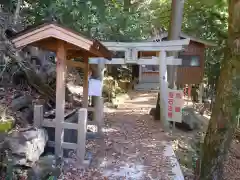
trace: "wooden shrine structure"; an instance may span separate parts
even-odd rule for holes
[[[55,143],[54,141],[55,153],[58,156],[62,156],[63,152],[63,148],[77,150],[77,154],[81,162],[84,160],[85,154],[85,148],[87,119],[88,99],[88,76],[89,66],[88,59],[91,57],[104,57],[111,61],[111,52],[97,40],[90,40],[71,30],[54,23],[46,23],[39,25],[30,27],[18,33],[11,39],[16,48],[22,48],[29,45],[38,47],[47,50],[52,51],[56,53],[56,106],[55,119],[51,121],[43,119],[43,112],[42,107],[35,106],[34,118],[34,125],[36,126],[55,127]],[[84,69],[83,98],[83,108],[79,110],[78,120],[78,124],[64,122],[65,112],[65,79],[67,66],[70,66]],[[63,133],[64,129],[74,129],[78,130],[77,144],[63,142]],[[100,96],[96,99],[95,112],[99,115],[95,115],[98,126],[99,127],[103,118],[103,102]],[[79,57],[83,58],[83,62],[76,62],[71,59]],[[98,71],[101,71],[104,67],[100,66]],[[98,74],[101,75],[101,72]]]

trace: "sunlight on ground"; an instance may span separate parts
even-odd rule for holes
[[[129,93],[130,98],[122,98],[117,109],[114,109],[105,107],[103,112],[109,113],[113,113],[112,118],[117,120],[112,128],[105,127],[103,130],[105,132],[112,132],[117,135],[112,140],[112,146],[114,153],[104,153],[103,157],[99,158],[100,168],[104,176],[110,179],[134,179],[134,180],[146,178],[149,179],[154,179],[153,176],[157,179],[163,178],[162,175],[166,175],[171,176],[171,179],[178,180],[184,180],[178,161],[172,148],[172,143],[169,143],[157,135],[152,137],[151,139],[142,139],[138,141],[134,139],[125,139],[122,137],[118,137],[117,134],[124,128],[122,124],[119,120],[121,119],[136,118],[142,117],[143,113],[145,116],[147,111],[148,112],[151,107],[155,107],[156,99],[156,94],[146,93],[142,94],[138,93],[133,94]],[[167,156],[166,165],[171,164],[172,174],[170,169],[163,170],[165,165],[163,164],[157,164],[162,160],[157,158],[164,155],[166,158]],[[134,135],[135,133],[134,128],[145,131],[146,124],[141,128],[141,123],[136,125],[136,127],[131,127],[134,129],[125,129],[124,132],[133,131]],[[135,152],[135,148],[139,146],[144,151],[146,151],[146,154],[141,154],[141,152]],[[143,156],[150,161],[146,161],[142,160]],[[157,159],[156,160],[155,164],[153,164],[153,159]],[[160,170],[156,170],[156,168],[160,168]],[[146,118],[150,118],[147,115]],[[163,174],[157,174],[161,172]],[[155,156],[157,157],[150,157]]]
[[[131,110],[132,112],[139,111],[140,111],[147,108],[149,110],[150,108],[154,108],[157,106],[155,105],[150,105],[146,103],[145,105],[139,104],[134,104],[134,110],[131,106],[133,105],[130,103],[125,103],[124,106],[119,108],[120,109],[124,111],[125,112],[127,112]],[[140,109],[137,109],[138,108]]]
[[[149,100],[153,98],[154,97],[149,96],[147,97],[139,97],[132,100],[131,102],[135,103],[136,102],[141,102],[139,103],[144,102],[142,103],[147,102],[149,101]]]
[[[67,86],[69,90],[72,94],[83,94],[83,87],[82,86],[78,86],[71,83],[67,83]]]
[[[124,179],[130,179],[128,178],[135,179],[141,179],[143,177],[144,167],[143,165],[133,163],[129,164],[127,162],[124,166],[118,167],[120,168],[113,172],[112,171],[106,170],[103,172],[104,176],[109,177],[124,177]],[[103,164],[101,165],[104,166],[106,165],[104,164],[107,163],[107,159],[106,162],[101,163]]]
[[[95,125],[87,125],[87,129],[91,131],[92,132],[97,132],[97,126]]]
[[[119,130],[112,128],[102,128],[102,131],[105,132],[117,132]]]

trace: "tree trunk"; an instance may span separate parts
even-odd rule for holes
[[[180,38],[181,28],[182,23],[182,19],[184,4],[184,0],[172,0],[171,21],[169,28],[169,35],[168,40],[175,40]],[[167,74],[169,82],[170,88],[174,88],[174,86],[176,78],[176,66],[170,66],[166,68],[168,72]],[[159,106],[160,98],[160,93],[158,93],[158,97],[156,105],[155,116],[155,120],[159,120],[158,116],[160,116],[160,104]],[[176,53],[171,54],[174,55],[176,55]]]
[[[16,25],[19,19],[20,14],[20,10],[22,2],[22,0],[18,0],[17,2],[16,9],[14,15],[14,23],[13,21],[14,25]]]
[[[223,165],[234,134],[235,129],[237,125],[237,121],[239,113],[240,105],[240,97],[239,93],[240,89],[240,23],[240,0],[229,0],[229,17],[228,42],[227,47],[225,53],[225,60],[222,65],[219,81],[216,94],[216,100],[214,104],[212,116],[210,121],[204,142],[201,166],[200,180],[219,180],[223,179]]]

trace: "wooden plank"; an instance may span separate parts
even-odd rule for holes
[[[67,54],[67,59],[71,59],[81,57],[84,55],[90,56],[93,55],[89,52],[81,49],[78,49],[80,48],[71,44],[69,44],[67,49],[68,49]]]
[[[22,35],[18,37],[12,39],[12,42],[15,43],[16,41],[20,41],[20,40],[28,38],[30,36],[32,36],[41,32],[49,29],[50,28],[52,27],[49,25],[45,26],[44,26],[40,28],[35,29],[35,30]]]
[[[78,125],[76,123],[72,123],[64,122],[63,124],[63,128],[66,129],[70,129],[77,130],[78,129]]]
[[[62,144],[62,148],[65,149],[71,149],[76,150],[78,147],[79,146],[75,143],[73,143],[63,142]],[[48,141],[47,145],[50,147],[55,147],[55,142],[53,141]]]
[[[78,143],[77,155],[78,157],[80,162],[78,163],[82,163],[84,160],[85,155],[86,141],[87,125],[87,109],[85,108],[81,108],[78,113],[78,132],[77,145]]]
[[[76,112],[77,112],[77,109],[72,109],[74,110],[69,110],[65,115],[64,117],[65,119],[72,115]]]
[[[25,45],[35,42],[33,41],[38,41],[42,39],[44,39],[48,37],[54,37],[65,41],[87,50],[91,50],[90,49],[93,44],[93,42],[87,39],[82,37],[77,34],[67,30],[68,29],[63,28],[53,24],[50,24],[34,30],[13,39],[13,41],[17,47],[20,47],[24,45],[25,43]]]
[[[34,127],[40,128],[42,126],[43,120],[43,106],[41,105],[35,105],[34,108]]]
[[[56,124],[56,121],[52,119],[44,119],[42,123],[42,126],[45,127],[50,127],[55,128]]]
[[[79,145],[75,143],[63,142],[62,144],[62,148],[65,149],[70,149],[77,150]]]
[[[83,108],[88,108],[88,88],[89,84],[88,86],[89,73],[89,69],[88,56],[84,56],[84,60],[85,66],[84,72],[83,87]]]
[[[64,42],[63,41],[59,41],[57,44],[56,62],[56,74],[57,72],[56,79],[56,108],[55,135],[55,154],[58,156],[62,157],[62,149],[61,145],[63,140],[63,125],[65,114],[65,75],[67,71],[66,68],[66,50],[64,46]]]
[[[66,66],[69,66],[77,68],[84,68],[87,66],[82,62],[78,62],[71,60],[67,60],[66,64],[68,65]]]
[[[50,127],[55,128],[56,124],[56,121],[54,120],[48,119],[44,119],[42,125],[44,127]],[[76,123],[72,123],[64,122],[63,124],[62,122],[63,129],[70,129],[77,130],[78,128],[77,124]]]

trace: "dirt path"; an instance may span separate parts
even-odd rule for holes
[[[169,157],[164,156],[164,149],[170,140],[168,136],[163,131],[160,122],[154,121],[150,115],[148,115],[150,108],[155,106],[157,94],[155,93],[129,93],[130,98],[123,104],[120,104],[116,110],[112,110],[107,109],[105,124],[105,142],[101,142],[94,155],[94,159],[92,165],[100,171],[98,174],[101,177],[107,177],[107,179],[130,179],[139,180],[156,179],[158,180],[173,179],[169,177],[173,174],[170,170],[172,165]]]
[[[65,174],[64,179],[73,180],[184,180],[176,159],[172,156],[174,155],[171,146],[171,138],[164,133],[159,121],[154,121],[149,114],[149,110],[155,106],[157,95],[156,93],[138,93],[134,92],[129,94],[129,98],[124,100],[119,100],[120,103],[117,109],[113,109],[105,108],[105,124],[103,129],[105,138],[96,140],[88,141],[86,150],[92,152],[92,161],[90,167],[86,170],[80,170],[76,168],[73,168]]]

